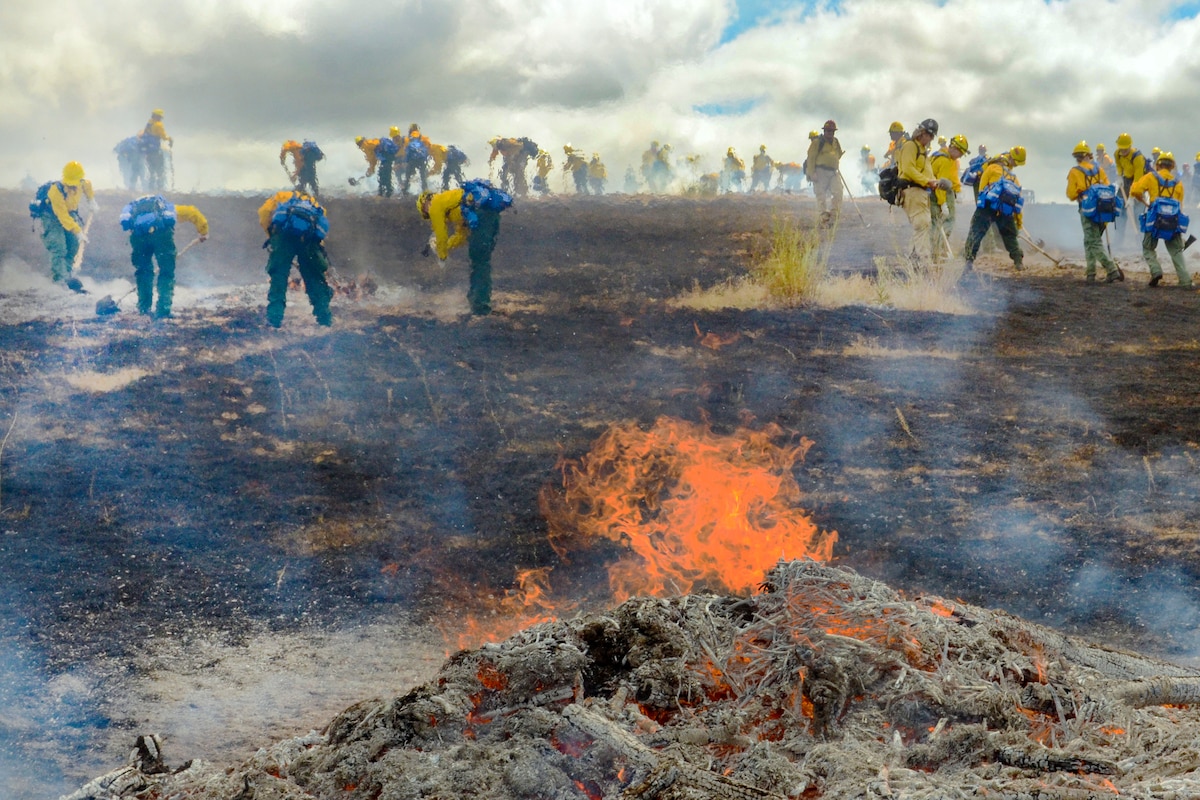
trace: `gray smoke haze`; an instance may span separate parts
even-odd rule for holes
[[[566,142],[603,154],[612,175],[621,175],[653,138],[674,143],[676,154],[699,153],[715,165],[730,144],[746,155],[763,142],[779,160],[803,160],[807,131],[834,117],[847,150],[885,147],[887,125],[895,118],[910,128],[929,115],[995,152],[1019,143],[1030,149],[1023,182],[1047,199],[1060,197],[1075,141],[1110,142],[1127,129],[1144,149],[1157,145],[1184,158],[1197,148],[1200,25],[1191,4],[1166,0],[1017,0],[1002,4],[980,0],[797,0],[769,5],[745,0],[666,0],[654,2],[507,0],[450,5],[411,0],[367,4],[190,0],[53,1],[0,7],[1,185],[16,185],[27,173],[39,182],[58,173],[65,160],[79,159],[102,186],[118,181],[112,146],[142,128],[152,107],[165,108],[167,130],[175,137],[176,188],[211,191],[275,188],[283,178],[276,164],[279,145],[286,138],[316,137],[328,154],[326,176],[362,174],[353,139],[417,121],[435,141],[460,144],[481,173],[493,135],[528,135],[557,156]]]

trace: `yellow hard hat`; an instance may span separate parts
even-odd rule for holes
[[[354,142],[355,140],[356,145],[361,146],[361,144],[365,141],[365,137],[361,136],[356,136]]]
[[[764,144],[760,144],[760,152],[764,152],[766,150],[767,146]]]
[[[732,154],[736,151],[735,150],[732,146],[728,148],[727,153],[728,154]]]
[[[1157,157],[1157,164],[1169,163],[1173,166],[1175,163],[1175,158],[1172,152],[1166,151],[1161,151]]]
[[[905,131],[904,127],[902,123],[898,121],[894,121],[889,127],[889,133],[901,133]]]
[[[1020,166],[1026,164],[1026,149],[1022,146],[1018,145],[1013,147],[1009,152],[1015,166]]]
[[[1080,140],[1075,146],[1071,154],[1077,156],[1082,155],[1089,155],[1091,151],[1086,141]]]
[[[949,141],[950,146],[954,147],[964,154],[970,151],[968,141],[964,135],[959,134],[952,137]]]
[[[398,126],[391,126],[389,130],[389,136],[394,137],[400,135],[400,130]]]
[[[572,145],[568,143],[563,146],[563,150],[565,154],[571,154],[573,150]]]
[[[164,113],[162,109],[157,109],[157,108],[152,111],[151,116],[154,117],[163,117]]]
[[[811,130],[809,133],[809,140],[817,138],[822,134],[816,130]]]
[[[1133,143],[1132,137],[1127,133],[1121,133],[1116,140],[1116,144],[1119,149],[1123,149],[1131,147]]]
[[[80,163],[76,161],[70,161],[64,167],[62,173],[62,182],[69,186],[79,186],[84,176],[84,169]]]
[[[863,145],[862,150],[862,152],[870,152],[871,149],[869,145]]]
[[[597,152],[593,152],[592,157],[595,161],[599,159],[599,153]]]
[[[1163,151],[1159,148],[1157,147],[1153,147],[1155,148],[1152,148],[1152,155],[1156,156],[1156,157]]]
[[[938,136],[938,141],[939,145],[945,146],[948,142],[947,136],[942,135]]]
[[[1104,144],[1102,143],[1098,143],[1095,148],[1097,152],[1105,152],[1106,148]]]
[[[1200,161],[1200,152],[1197,152],[1196,157],[1195,157],[1197,161]]]
[[[433,192],[425,191],[419,194],[416,201],[416,208],[424,217],[429,218],[424,207],[427,200],[431,198]]]

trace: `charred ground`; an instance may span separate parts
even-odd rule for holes
[[[505,215],[494,259],[497,315],[477,321],[465,316],[465,267],[460,260],[444,271],[417,254],[427,235],[410,204],[331,199],[330,256],[343,279],[370,271],[382,288],[374,298],[335,300],[333,330],[317,329],[302,294],[293,292],[282,332],[262,324],[265,283],[255,197],[177,197],[207,213],[215,231],[193,262],[180,260],[180,285],[211,289],[220,301],[195,308],[177,300],[177,319],[157,325],[129,313],[99,319],[92,294],[60,313],[30,314],[3,326],[0,359],[0,484],[0,613],[6,638],[35,653],[49,671],[132,652],[146,636],[216,630],[234,642],[255,623],[291,628],[404,612],[434,624],[511,587],[516,568],[554,565],[552,583],[566,596],[588,595],[612,554],[599,547],[590,563],[563,564],[550,548],[536,498],[563,456],[578,457],[613,423],[670,415],[726,429],[772,423],[816,441],[796,475],[817,524],[840,533],[837,561],[910,592],[928,592],[1004,609],[1069,631],[1179,659],[1195,654],[1200,563],[1194,521],[1200,512],[1197,297],[1192,291],[1146,289],[1140,280],[1088,289],[1075,271],[1042,265],[1016,276],[999,262],[983,266],[995,279],[970,295],[978,314],[962,316],[871,308],[722,311],[674,310],[665,302],[696,285],[709,287],[743,274],[780,213],[813,220],[812,206],[790,198],[661,199],[599,198],[532,201]],[[868,228],[849,213],[831,263],[837,269],[864,269],[906,237],[905,224],[868,203]],[[0,258],[9,277],[21,262],[41,268],[43,257],[18,195],[0,195]],[[115,224],[93,232],[83,273],[99,281],[129,277],[128,248]],[[1029,223],[1049,226],[1064,215],[1035,205]],[[102,197],[109,218],[122,198]],[[705,344],[710,331],[728,344]]]

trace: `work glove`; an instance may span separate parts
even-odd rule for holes
[[[949,191],[952,189],[953,185],[951,180],[947,178],[943,178],[938,181],[938,188],[943,191]]]

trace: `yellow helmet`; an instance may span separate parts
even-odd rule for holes
[[[949,141],[949,145],[959,150],[961,153],[965,154],[970,151],[968,141],[964,135],[959,134],[952,137]]]
[[[162,109],[159,109],[155,108],[157,109],[152,110],[151,115],[153,117],[161,118],[165,115]]]
[[[817,138],[821,136],[820,132],[816,130],[811,130],[809,133],[809,140]]]
[[[1102,143],[1098,143],[1095,148],[1097,152],[1105,152],[1106,150],[1106,146]]]
[[[1017,145],[1012,148],[1009,152],[1012,160],[1015,166],[1020,166],[1026,164],[1026,151],[1023,146]]]
[[[1131,147],[1133,143],[1132,137],[1127,133],[1121,133],[1116,140],[1116,144],[1119,149],[1125,149]]]
[[[361,147],[362,143],[365,141],[365,137],[361,136],[356,136],[354,141],[356,145]]]
[[[871,149],[869,145],[863,145],[861,149],[862,152],[870,152]]]
[[[593,152],[592,156],[593,160],[599,160],[600,157],[598,152]]]
[[[1166,151],[1161,151],[1157,157],[1157,164],[1169,163],[1173,167],[1175,163],[1175,158],[1172,152]]]
[[[1197,152],[1196,157],[1195,156],[1196,161],[1200,161],[1200,152]]]
[[[945,147],[948,143],[948,138],[944,135],[940,135],[938,138],[938,145]]]
[[[1157,147],[1153,147],[1155,148],[1152,148],[1152,154],[1155,158],[1156,157],[1163,151],[1159,148]]]
[[[889,133],[903,133],[905,129],[902,123],[898,121],[894,121],[889,127]]]
[[[760,144],[760,149],[759,147],[760,152],[765,152],[765,151],[767,147],[765,144]]]
[[[78,161],[70,161],[64,167],[62,173],[62,182],[69,186],[79,186],[84,176],[84,169]]]
[[[395,137],[400,135],[400,130],[398,126],[391,126],[389,130],[389,137]]]
[[[425,208],[425,204],[432,196],[432,192],[424,191],[419,194],[416,201],[416,207],[423,217],[428,218],[428,215]]]
[[[1075,146],[1071,154],[1075,156],[1086,155],[1090,155],[1091,151],[1086,141],[1081,139]]]
[[[727,149],[727,154],[734,154],[735,150],[732,146]]]
[[[660,143],[656,140],[652,140],[650,144],[651,148],[658,148]]]
[[[568,143],[563,146],[564,153],[570,155],[573,151],[572,144]]]

